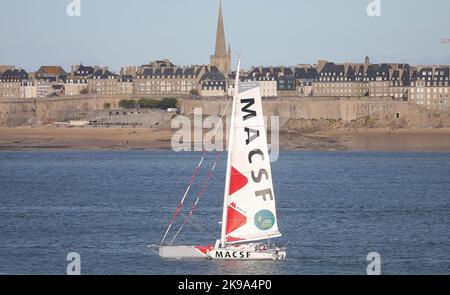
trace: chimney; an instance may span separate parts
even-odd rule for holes
[[[318,60],[317,65],[317,71],[320,72],[321,72],[324,67],[328,61],[326,60]]]
[[[366,56],[364,66],[364,73],[367,73],[368,68],[370,64],[370,60],[368,56]]]
[[[348,63],[344,63],[344,75],[347,75],[349,67],[350,67],[350,64]]]

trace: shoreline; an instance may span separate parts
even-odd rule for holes
[[[367,129],[341,130],[330,132],[317,133],[322,136],[329,137],[346,146],[351,150],[356,151],[380,151],[403,152],[450,152],[450,128],[443,128],[441,129],[399,129],[395,130],[385,129]]]
[[[75,151],[104,150],[118,151],[139,150],[166,151],[171,149],[171,140],[173,132],[169,129],[131,128],[107,128],[75,127],[71,128],[47,126],[17,128],[0,127],[0,151],[71,150]],[[396,130],[382,129],[341,129],[330,131],[323,131],[311,133],[303,133],[280,130],[280,150],[285,151],[387,151],[396,152],[450,152],[450,128],[436,129],[400,129]]]

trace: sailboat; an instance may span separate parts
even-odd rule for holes
[[[159,257],[180,259],[185,258],[204,258],[222,260],[281,260],[286,258],[286,249],[269,245],[268,240],[282,236],[278,228],[276,208],[271,169],[268,151],[266,131],[264,121],[259,82],[246,82],[240,83],[239,76],[241,59],[239,55],[234,92],[232,102],[231,119],[228,140],[228,151],[224,192],[224,199],[221,226],[221,237],[215,241],[215,245],[203,246],[179,246],[173,245],[173,239],[168,244],[165,239],[169,230],[181,208],[192,183],[190,183],[162,240],[159,249]],[[196,173],[203,162],[203,157],[196,169]]]

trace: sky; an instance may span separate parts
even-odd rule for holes
[[[168,58],[178,65],[207,64],[214,49],[217,20],[218,0],[80,0],[81,15],[70,17],[66,11],[67,5],[76,0],[0,0],[0,65],[15,65],[29,71],[36,70],[42,65],[61,65],[67,70],[74,64],[109,66],[112,70],[119,70],[121,66],[145,64],[152,60]],[[381,0],[381,16],[368,16],[366,8],[373,0],[222,0],[226,38],[235,52],[241,50],[243,67],[248,68],[254,65],[293,65],[305,63],[313,64],[319,59],[341,62],[349,61],[363,62],[365,55],[370,56],[372,62],[406,62],[414,65],[423,64],[450,64],[450,41],[444,41],[450,38],[450,0]]]

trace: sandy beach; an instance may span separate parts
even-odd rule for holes
[[[19,127],[17,128],[0,128],[0,150],[72,149],[99,149],[118,150],[141,149],[170,149],[172,133],[171,129],[121,128],[84,128],[44,127]],[[280,150],[345,150],[368,151],[425,151],[450,152],[450,129],[406,129],[402,130],[374,129],[354,129],[350,130],[341,130],[306,134],[288,133],[280,133]]]
[[[140,128],[75,128],[47,127],[21,127],[19,128],[0,128],[0,150],[46,149],[148,149],[170,149],[171,134],[170,130],[160,130]]]

